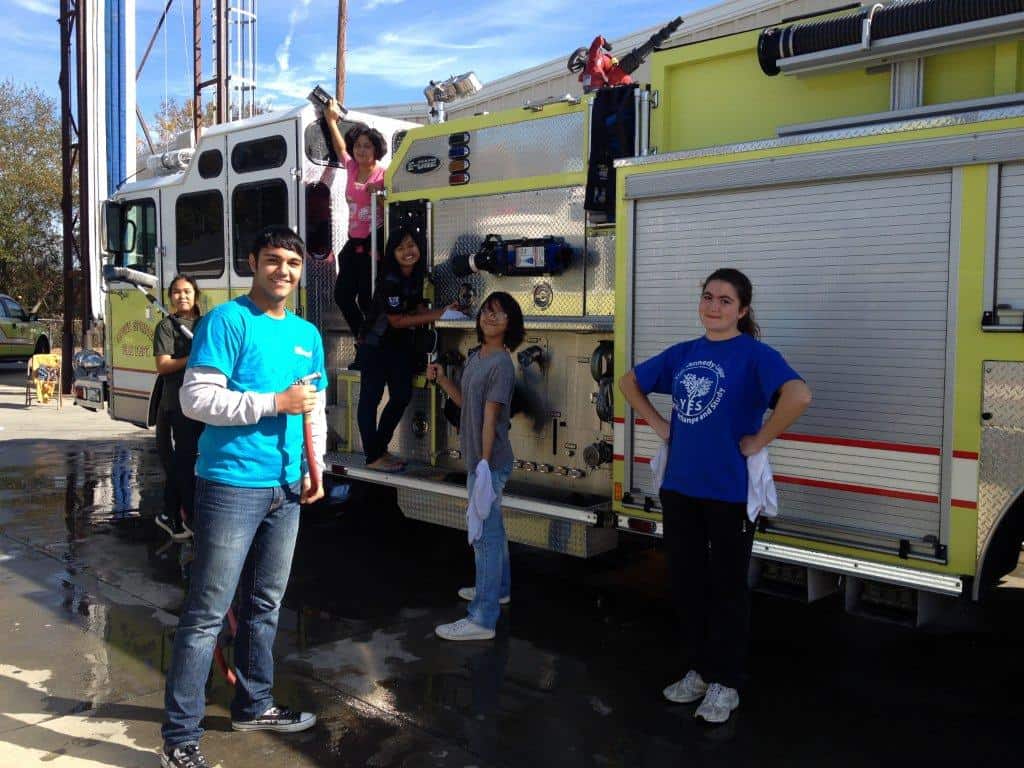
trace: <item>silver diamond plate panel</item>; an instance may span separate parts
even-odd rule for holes
[[[329,330],[322,330],[325,353],[325,363],[329,378],[332,383],[339,372],[355,359],[355,347],[354,338],[346,332],[343,333]],[[335,402],[331,398],[336,395],[340,398],[340,393],[328,392],[329,402]]]
[[[582,317],[584,307],[584,274],[583,255],[585,243],[584,191],[582,187],[569,187],[439,201],[433,207],[433,229],[434,253],[433,274],[438,300],[443,305],[461,297],[465,284],[473,291],[474,312],[480,301],[494,290],[508,291],[520,304],[526,317],[539,318],[546,316]],[[486,235],[494,233],[507,239],[552,236],[562,237],[576,252],[573,263],[559,276],[503,277],[482,273],[463,278],[455,275],[448,263],[454,253],[476,253]],[[534,288],[546,282],[553,291],[553,300],[545,310],[534,304]]]
[[[306,318],[316,327],[322,331],[325,327],[325,318],[334,307],[333,288],[337,273],[335,264],[333,259],[318,259],[307,255],[306,262],[306,299],[307,303]]]
[[[543,516],[502,509],[507,535],[510,541],[550,551],[584,558],[593,556],[612,550],[617,544],[617,533],[615,529],[594,527],[583,523],[549,518]],[[466,504],[464,500],[440,494],[397,488],[397,500],[402,512],[408,517],[429,523],[461,530],[466,530]]]
[[[992,414],[985,422],[985,426],[1024,430],[1024,362],[1011,362],[986,361],[984,365],[984,376],[982,412]]]
[[[830,141],[917,131],[928,129],[969,125],[994,120],[1024,117],[1024,105],[1004,108],[971,111],[958,114],[919,118],[911,120],[896,120],[888,123],[846,127],[840,129],[790,137],[777,138],[661,154],[657,154],[636,158],[628,158],[615,161],[615,167],[637,167],[679,160],[704,158],[806,145]]]
[[[327,315],[335,309],[333,291],[337,273],[337,256],[347,239],[348,209],[344,194],[346,179],[345,170],[307,163],[303,168],[303,181],[305,185],[325,184],[331,191],[330,216],[332,251],[325,255],[309,256],[306,260],[306,285],[307,319],[319,329],[325,330]]]
[[[616,242],[615,235],[610,232],[599,236],[588,237],[586,243],[585,308],[585,314],[589,316],[606,316],[615,315],[615,256]]]
[[[584,168],[584,142],[583,137],[584,115],[583,110],[570,113],[470,131],[468,172],[472,183],[502,181],[561,173],[582,172]],[[413,174],[406,171],[404,165],[394,173],[391,190],[397,193],[448,187],[448,135],[413,140],[403,158],[409,159],[421,156],[433,156],[441,159],[441,166],[429,173]],[[416,136],[414,130],[406,140]]]
[[[1002,514],[1024,489],[1024,363],[987,361],[984,365],[983,386],[983,413],[992,413],[992,418],[983,422],[979,471],[978,508],[978,551],[980,555]]]

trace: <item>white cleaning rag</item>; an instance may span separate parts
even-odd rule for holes
[[[656,491],[660,491],[663,482],[668,460],[669,450],[669,445],[663,442],[660,448],[650,462],[650,467],[654,483],[654,487]]]
[[[748,492],[747,511],[748,517],[753,523],[759,515],[763,515],[767,518],[775,518],[778,513],[778,499],[767,449],[763,448],[756,454],[747,458],[748,480]]]
[[[476,468],[473,490],[469,497],[469,501],[467,509],[467,525],[468,541],[471,545],[482,536],[483,521],[490,515],[492,505],[497,496],[494,492],[491,472],[487,460],[481,459]]]

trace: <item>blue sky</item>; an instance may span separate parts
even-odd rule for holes
[[[611,40],[714,4],[714,0],[616,0],[606,5],[564,0],[349,0],[346,102],[349,106],[420,101],[426,81],[472,70],[485,82],[567,54],[602,33]],[[259,4],[258,45],[259,97],[277,106],[299,103],[317,81],[333,91],[337,0],[263,0]],[[0,9],[0,29],[6,30],[7,54],[0,59],[0,78],[36,85],[57,98],[59,66],[58,0],[4,0]],[[166,94],[182,102],[191,92],[191,1],[175,0],[140,81],[139,100],[146,115],[152,115]],[[166,0],[137,0],[137,51],[140,58]],[[212,63],[208,49],[204,49],[204,67]],[[213,0],[203,0],[207,15]]]

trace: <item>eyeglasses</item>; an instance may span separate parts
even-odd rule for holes
[[[481,310],[481,316],[490,319],[498,321],[507,319],[507,315],[505,312],[488,310],[484,309],[485,310]]]

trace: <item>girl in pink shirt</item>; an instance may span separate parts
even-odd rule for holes
[[[347,170],[346,198],[349,206],[348,239],[339,256],[339,272],[335,288],[335,300],[358,343],[366,314],[370,308],[372,296],[371,273],[371,207],[373,203],[373,193],[383,189],[385,169],[379,162],[387,152],[387,143],[380,132],[361,123],[354,124],[342,138],[338,124],[344,112],[336,100],[332,100],[324,112],[335,152]],[[382,237],[383,207],[378,204],[377,218],[378,240]],[[349,366],[352,370],[358,368],[358,353],[356,362]]]

